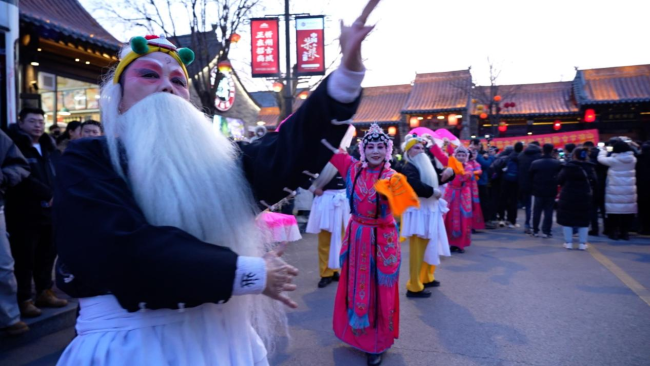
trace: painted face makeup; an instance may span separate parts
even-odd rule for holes
[[[126,112],[132,106],[153,93],[162,92],[171,93],[189,101],[189,93],[188,82],[185,77],[182,67],[170,56],[161,52],[154,52],[145,56],[139,58],[129,65],[122,77],[121,83],[123,87],[123,95],[120,107],[122,113]]]
[[[416,144],[408,150],[409,157],[413,158],[419,154],[424,152],[424,147],[422,144],[418,143]]]
[[[384,162],[386,154],[386,145],[382,142],[368,142],[365,146],[365,156],[370,166],[374,167],[378,166]]]

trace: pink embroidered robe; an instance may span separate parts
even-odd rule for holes
[[[472,206],[472,228],[478,230],[485,229],[484,217],[482,211],[480,203],[479,191],[478,184],[478,179],[482,173],[482,169],[479,163],[474,160],[469,160],[466,165],[466,169],[470,170],[473,174],[471,182]]]
[[[473,223],[472,212],[472,186],[473,172],[465,166],[465,174],[461,175],[457,174],[452,182],[448,184],[443,198],[448,202],[449,207],[449,211],[445,216],[444,220],[449,240],[450,246],[455,246],[461,249],[471,245],[471,231]]]
[[[401,247],[395,221],[386,198],[378,195],[373,187],[380,174],[382,179],[388,179],[396,172],[392,169],[380,168],[373,170],[362,167],[360,162],[344,154],[335,154],[331,161],[346,181],[348,199],[352,199],[353,204],[350,220],[342,246],[340,258],[341,264],[341,272],[335,302],[333,325],[335,335],[344,342],[360,350],[370,353],[382,353],[392,346],[399,333],[399,310],[398,279],[401,260]]]

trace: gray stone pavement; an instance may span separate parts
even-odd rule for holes
[[[473,243],[464,254],[457,254],[443,261],[435,275],[442,283],[430,299],[409,299],[404,296],[408,267],[408,243],[404,243],[400,283],[401,318],[400,337],[385,357],[385,365],[650,365],[650,305],[646,303],[589,252],[567,251],[561,247],[560,231],[556,229],[554,239],[532,238],[523,234],[521,229],[500,229],[473,235]],[[280,339],[277,351],[270,360],[272,365],[365,365],[364,354],[345,345],[336,338],[331,329],[331,320],[336,283],[320,290],[316,287],[318,276],[315,235],[306,234],[303,240],[289,245],[285,258],[300,269],[299,289],[293,296],[300,308],[288,311],[291,339]],[[650,239],[634,239],[629,242],[612,242],[602,238],[589,238],[596,249],[646,289],[650,288]],[[0,355],[0,365],[53,365],[65,346],[74,335],[72,329],[67,329]]]

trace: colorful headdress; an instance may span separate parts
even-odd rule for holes
[[[414,146],[419,143],[426,145],[427,141],[424,139],[420,137],[415,134],[410,134],[412,135],[406,135],[405,138],[405,142],[403,148],[403,152],[406,153]]]
[[[385,167],[388,168],[390,167],[390,161],[392,157],[393,147],[393,142],[389,135],[385,133],[381,127],[375,123],[373,123],[362,139],[362,140],[359,144],[359,150],[363,168],[367,167],[367,160],[365,156],[365,145],[370,142],[382,142],[386,144],[386,148]]]
[[[182,68],[187,79],[189,80],[189,76],[187,71],[186,66],[191,64],[195,58],[194,52],[187,48],[178,48],[166,39],[164,35],[158,36],[152,35],[148,35],[144,37],[139,36],[131,38],[130,43],[131,51],[126,54],[120,61],[115,71],[113,83],[118,85],[121,75],[128,65],[140,57],[144,56],[153,52],[162,52],[168,54],[176,60]]]

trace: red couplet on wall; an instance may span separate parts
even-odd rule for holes
[[[255,18],[250,20],[251,28],[252,72],[252,77],[276,77],[280,75],[279,48],[279,18]]]
[[[324,16],[310,16],[308,17],[296,17],[297,69],[297,75],[301,76],[318,75],[325,75],[324,25]]]

